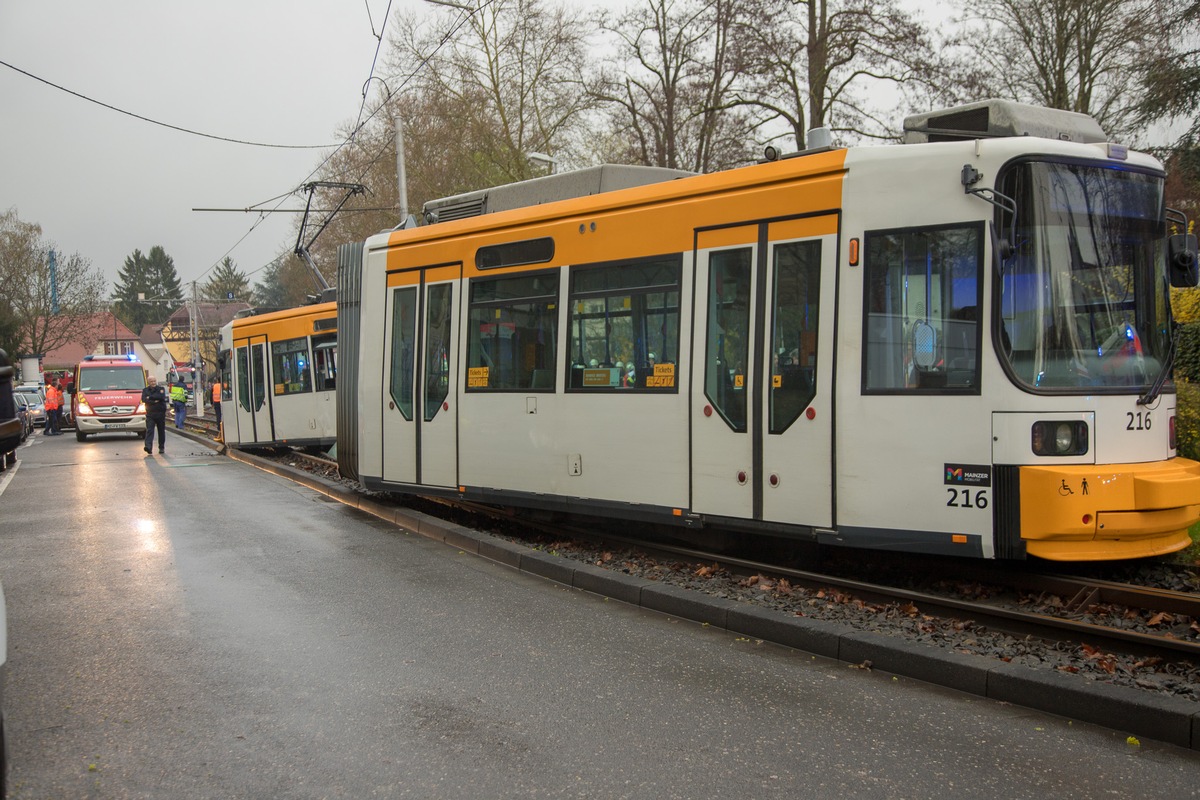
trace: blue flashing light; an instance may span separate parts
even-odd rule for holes
[[[1135,336],[1134,332],[1131,326],[1127,322],[1125,326],[1126,330],[1126,337],[1128,341],[1133,341]]]

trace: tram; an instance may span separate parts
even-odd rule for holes
[[[721,528],[845,546],[989,558],[1122,559],[1169,553],[1190,544],[1188,528],[1200,518],[1200,465],[1175,454],[1170,285],[1196,285],[1196,242],[1182,217],[1164,208],[1162,164],[1111,142],[1090,117],[998,100],[906,118],[905,144],[846,148],[824,146],[704,176],[606,166],[446,199],[425,206],[425,225],[409,224],[340,250],[337,310],[344,372],[338,386],[338,466],[369,489],[462,497],[489,503]],[[240,431],[265,429],[267,412],[251,412],[244,397],[237,408]],[[237,363],[268,364],[243,334]]]
[[[226,445],[242,448],[288,447],[326,449],[336,442],[337,308],[332,300],[296,308],[239,316],[220,329],[220,363],[223,385],[228,387],[228,396],[223,397],[223,435]]]

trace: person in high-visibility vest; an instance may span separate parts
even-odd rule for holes
[[[186,416],[187,402],[186,389],[182,383],[173,383],[170,389],[170,396],[175,415],[174,420],[174,424],[177,429],[183,429]]]
[[[215,415],[215,420],[218,426],[222,423],[222,410],[221,401],[222,385],[219,380],[214,380],[212,387],[212,392],[211,397]]]
[[[61,435],[60,424],[60,412],[62,400],[62,394],[58,388],[56,380],[51,380],[46,389],[44,405],[47,415],[47,419],[43,435]]]

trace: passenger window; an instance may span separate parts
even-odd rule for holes
[[[251,411],[248,349],[245,346],[236,348],[238,382],[238,403],[247,412]]]
[[[412,421],[413,403],[413,373],[414,365],[416,321],[416,287],[404,287],[393,289],[391,358],[390,373],[390,395],[406,421]]]
[[[978,312],[982,297],[982,230],[981,225],[867,233],[865,249],[865,292],[863,389],[865,393],[945,392],[978,394],[980,369]]]
[[[774,265],[771,392],[770,397],[770,434],[782,433],[795,421],[814,398],[816,391],[817,349],[820,285],[820,242],[810,241],[777,245],[774,250]]]
[[[681,258],[673,257],[624,264],[572,269],[568,350],[569,388],[573,390],[611,390],[640,389],[668,392],[677,392],[676,362],[678,355]]]
[[[733,431],[743,432],[747,431],[746,366],[748,362],[750,329],[750,300],[752,253],[750,247],[711,253],[709,261],[708,307],[706,336],[705,395]]]
[[[450,368],[452,284],[439,284],[429,287],[428,295],[427,329],[425,335],[425,420],[429,421],[434,418],[448,395]]]
[[[264,352],[265,344],[254,344],[251,348],[252,361],[253,401],[253,410],[258,411],[262,409],[265,403],[266,395],[266,382]]]
[[[470,316],[468,327],[467,391],[496,390],[520,390],[553,391],[558,317],[558,271],[531,275],[473,280],[470,285]]]
[[[337,362],[337,341],[336,334],[325,334],[312,337],[313,357],[313,362],[315,377],[315,387],[317,391],[335,390],[336,386]]]
[[[274,395],[286,395],[310,392],[312,388],[307,337],[271,343],[274,382],[273,391]]]

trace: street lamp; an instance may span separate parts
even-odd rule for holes
[[[424,0],[428,3],[450,7],[465,11],[472,13],[477,10],[477,8],[458,3],[451,0]]]

